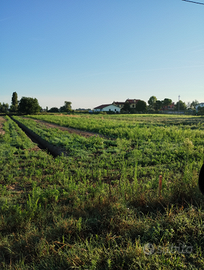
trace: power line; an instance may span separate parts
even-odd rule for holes
[[[188,0],[181,0],[184,1],[196,4],[204,5],[204,3],[197,2]]]

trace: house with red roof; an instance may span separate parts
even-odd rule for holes
[[[170,110],[171,111],[175,109],[175,104],[173,103],[167,106],[163,106],[161,110],[165,111],[169,111]]]
[[[96,112],[111,112],[120,113],[120,109],[119,107],[112,104],[105,104],[98,106],[93,109],[95,113]]]
[[[129,102],[130,108],[135,109],[136,107],[136,105],[139,100],[140,99],[128,99],[124,102],[115,102],[115,101],[111,104],[105,104],[98,106],[93,109],[94,112],[116,112],[120,113],[120,111],[124,106],[127,102],[128,104]]]
[[[112,104],[119,107],[120,109],[123,108],[123,107],[125,103],[126,102],[115,102],[115,100]]]
[[[129,103],[131,109],[132,107],[133,109],[136,108],[136,105],[139,100],[140,99],[128,99],[125,101],[125,103]]]
[[[128,99],[124,102],[115,102],[115,100],[112,104],[117,106],[121,108],[122,109],[125,104],[125,103],[129,103],[131,109],[132,108],[136,108],[136,105],[139,100],[140,99]]]

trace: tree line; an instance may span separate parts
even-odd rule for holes
[[[30,114],[35,114],[40,112],[43,111],[43,110],[39,104],[38,100],[36,98],[26,97],[22,97],[19,102],[18,97],[18,96],[16,92],[13,92],[11,100],[11,103],[10,107],[8,103],[0,103],[0,112],[2,113],[6,113],[11,112],[11,113]],[[46,110],[51,112],[57,109],[58,113],[59,111],[64,112],[71,112],[72,110],[71,106],[71,102],[67,101],[65,101],[64,104],[65,105],[59,108],[61,109],[56,108],[52,108],[49,111],[48,109]]]
[[[26,97],[22,97],[19,102],[18,97],[18,96],[16,92],[13,92],[11,100],[11,104],[10,108],[8,103],[6,103],[0,104],[0,112],[6,113],[10,112],[13,113],[30,114],[34,114],[40,112],[42,109],[39,104],[37,99],[36,98]]]
[[[184,111],[189,110],[193,112],[197,111],[196,110],[196,106],[200,103],[196,100],[195,100],[190,103],[189,101],[187,104],[180,99],[175,105],[170,98],[166,98],[163,100],[158,100],[155,96],[151,96],[148,101],[148,105],[145,101],[141,100],[138,101],[135,108],[131,108],[130,103],[126,102],[121,110],[122,113],[133,113],[144,112],[142,113],[149,112],[149,113],[158,112],[167,109],[168,111],[168,106],[170,106],[171,110],[180,111]],[[0,103],[0,112],[5,113],[12,112],[10,113],[31,114],[35,114],[43,111],[38,102],[37,98],[26,97],[22,97],[19,102],[17,93],[13,92],[11,100],[11,106],[7,103]],[[44,111],[51,112],[65,112],[69,113],[73,112],[71,104],[73,104],[69,101],[65,101],[63,106],[59,108],[53,106],[49,111],[48,108]],[[204,114],[204,108],[198,108],[199,113]]]
[[[187,104],[181,100],[174,104],[170,98],[166,98],[163,100],[158,100],[155,96],[151,96],[148,101],[148,105],[145,101],[141,100],[138,101],[135,108],[131,108],[130,103],[126,102],[121,110],[122,113],[136,113],[141,112],[145,113],[146,112],[151,113],[155,113],[167,110],[176,111],[185,111],[187,110],[193,112],[191,113],[196,112],[196,106],[200,103],[196,100],[192,101],[193,102],[188,102]],[[199,113],[204,113],[204,108],[199,108]]]
[[[157,100],[156,96],[151,96],[148,101],[149,106],[148,106],[150,110],[155,111],[159,111],[163,109],[168,109],[168,105],[169,106],[173,105],[171,109],[177,111],[184,111],[189,110],[194,111],[196,110],[196,106],[200,103],[196,100],[195,100],[190,103],[189,101],[187,104],[181,100],[174,104],[171,99],[167,98],[166,98],[163,100]]]

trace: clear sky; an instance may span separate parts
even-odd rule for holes
[[[22,96],[37,98],[43,108],[59,107],[64,105],[64,101],[72,101],[72,108],[90,108],[115,101],[124,101],[128,98],[148,101],[153,94],[158,99],[170,98],[177,103],[179,94],[182,101],[191,102],[196,99],[200,102],[204,102],[204,6],[190,3],[179,0],[44,0],[1,0],[0,5],[0,102],[11,103],[12,92],[17,92],[19,100]]]

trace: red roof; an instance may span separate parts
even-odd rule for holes
[[[112,103],[117,105],[120,104],[124,105],[126,103],[124,102],[114,102]]]
[[[174,109],[175,105],[173,102],[172,104],[171,104],[167,106],[163,106],[162,108],[163,110]]]
[[[103,109],[103,108],[111,105],[113,104],[104,104],[102,105],[101,105],[97,107],[93,108],[96,109]]]
[[[140,100],[138,99],[128,99],[124,102],[132,103],[136,103]]]

